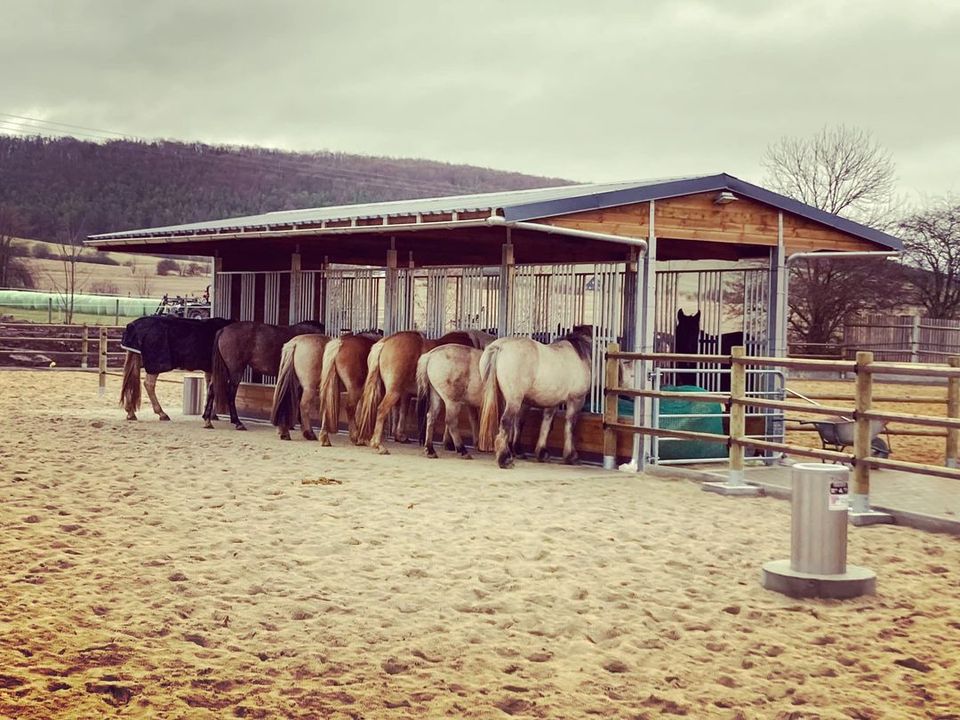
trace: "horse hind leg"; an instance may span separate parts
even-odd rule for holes
[[[314,441],[318,439],[316,434],[313,432],[312,413],[312,409],[317,397],[317,391],[315,387],[304,387],[303,389],[299,407],[302,436],[307,440]]]
[[[206,393],[205,406],[202,418],[204,422],[203,429],[214,429],[213,420],[220,420],[214,411],[214,395],[211,383],[211,372],[204,372]]]
[[[146,390],[154,411],[159,417],[159,421],[169,421],[170,417],[163,410],[157,398],[155,389],[157,381],[157,375],[153,374],[147,373],[144,380],[144,386]]]
[[[574,446],[573,439],[573,428],[585,401],[585,396],[580,398],[568,399],[566,403],[564,434],[564,443],[563,462],[571,465],[579,463],[579,456]]]
[[[391,390],[385,394],[380,404],[377,412],[374,430],[369,442],[370,446],[378,451],[378,453],[385,455],[390,453],[383,444],[384,427],[386,420],[394,406],[403,399],[401,393]]]
[[[547,439],[555,416],[557,412],[558,408],[555,406],[550,408],[545,408],[543,412],[540,430],[534,453],[537,462],[545,462],[549,459],[550,455],[549,451],[546,447]]]
[[[242,371],[235,376],[232,372],[229,381],[228,398],[228,402],[231,421],[239,432],[248,430],[239,418],[236,406],[236,397],[239,386]]]
[[[439,396],[435,391],[431,389],[428,401],[429,404],[426,416],[424,431],[424,455],[429,458],[437,458],[437,454],[433,445],[435,424],[437,420],[440,409],[441,400]]]
[[[517,430],[517,424],[519,411],[519,407],[508,405],[505,409],[501,418],[499,431],[494,442],[494,451],[496,460],[500,468],[508,468],[512,466],[514,462],[514,454],[513,454],[510,441],[514,436]]]
[[[446,424],[447,430],[453,442],[455,451],[460,455],[462,459],[468,460],[472,459],[462,440],[459,426],[462,403],[452,402],[448,402],[445,409],[446,413]]]

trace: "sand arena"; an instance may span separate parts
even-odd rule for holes
[[[160,424],[145,407],[139,423],[127,423],[116,403],[118,379],[98,398],[95,375],[75,373],[0,372],[0,638],[0,716],[21,718],[94,717],[573,718],[960,718],[960,540],[892,526],[851,530],[849,561],[878,571],[878,596],[848,601],[796,601],[762,590],[757,579],[763,562],[789,556],[789,503],[771,499],[729,499],[701,492],[692,482],[521,462],[513,471],[497,471],[490,458],[426,460],[411,445],[383,458],[336,437],[334,449],[298,440],[281,444],[271,428],[201,430],[199,419],[179,416],[180,385],[160,383],[161,400],[175,420]]]

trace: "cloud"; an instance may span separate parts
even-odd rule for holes
[[[37,0],[5,7],[8,20],[0,29],[0,66],[5,67],[3,111],[144,136],[220,142],[237,141],[284,147],[420,157],[586,180],[622,179],[725,170],[759,182],[759,159],[766,145],[784,135],[810,135],[825,124],[843,123],[871,130],[898,161],[904,190],[937,194],[950,178],[942,153],[957,146],[955,70],[960,64],[960,7],[947,0],[914,3],[732,0],[726,3],[611,0],[591,3],[553,0],[471,2],[411,0],[239,3],[219,0],[143,3],[90,1],[65,3]]]

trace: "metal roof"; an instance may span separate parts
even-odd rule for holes
[[[312,226],[335,221],[351,221],[390,217],[479,212],[502,215],[506,221],[523,221],[711,191],[726,190],[896,250],[901,250],[901,242],[893,236],[821,210],[741,180],[725,173],[720,174],[579,185],[352,205],[275,212],[227,219],[101,234],[90,236],[88,243],[97,245],[102,241],[155,237],[159,243],[165,237],[268,230],[280,227]],[[356,227],[357,232],[370,231],[370,225]]]

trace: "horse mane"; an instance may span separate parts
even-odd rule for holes
[[[592,357],[592,351],[593,347],[592,338],[592,333],[588,334],[578,328],[563,336],[559,341],[566,341],[570,343],[579,357],[584,360],[589,361]]]

